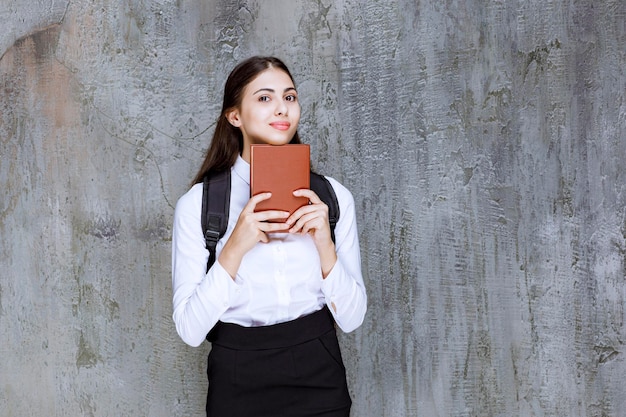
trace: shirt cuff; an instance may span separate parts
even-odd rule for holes
[[[344,271],[342,265],[338,259],[328,275],[322,281],[321,288],[329,305],[333,302],[336,302],[337,292],[341,287],[341,280],[344,275]]]

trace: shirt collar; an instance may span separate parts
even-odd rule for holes
[[[241,156],[238,156],[236,161],[233,167],[234,172],[243,180],[244,180],[246,184],[250,185],[250,164],[245,161]]]

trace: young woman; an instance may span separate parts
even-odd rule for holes
[[[346,333],[361,326],[366,310],[366,294],[360,268],[360,256],[353,197],[350,192],[334,179],[329,178],[339,202],[340,218],[335,229],[335,244],[331,238],[327,207],[313,191],[307,189],[297,190],[293,194],[308,198],[310,203],[291,214],[280,211],[253,212],[257,204],[271,196],[267,193],[250,197],[250,145],[258,143],[277,145],[300,142],[297,129],[300,118],[300,104],[292,76],[284,63],[274,57],[253,57],[239,64],[230,74],[225,85],[223,105],[208,152],[190,190],[179,199],[175,210],[173,233],[173,317],[179,336],[191,346],[199,346],[207,336],[212,345],[208,361],[209,386],[206,409],[209,417],[249,417],[306,416],[347,417],[350,412],[351,400],[347,389],[345,372],[335,331],[335,323]],[[223,238],[217,243],[217,261],[206,271],[208,253],[201,228],[202,180],[207,172],[231,170],[231,192],[228,228]],[[287,228],[289,233],[272,233]]]

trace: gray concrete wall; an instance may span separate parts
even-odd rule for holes
[[[353,191],[358,209],[365,278],[370,298],[367,320],[359,330],[341,338],[354,403],[353,416],[624,416],[626,257],[626,4],[623,0],[439,1],[294,0],[290,1],[1,0],[0,5],[0,363],[0,416],[202,416],[206,387],[205,364],[209,346],[191,349],[178,339],[171,320],[170,239],[173,208],[200,163],[218,113],[225,76],[236,62],[256,53],[280,55],[293,70],[303,102],[302,136],[311,144],[318,169],[341,180]]]

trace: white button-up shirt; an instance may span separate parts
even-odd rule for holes
[[[179,335],[188,345],[199,346],[218,320],[248,327],[270,325],[292,320],[318,310],[326,303],[343,332],[350,332],[361,325],[366,311],[367,298],[360,267],[360,253],[353,197],[349,191],[334,179],[328,178],[337,196],[340,208],[340,218],[335,229],[335,243],[338,260],[326,279],[322,278],[319,255],[311,237],[307,235],[280,233],[271,233],[269,243],[259,243],[245,255],[234,281],[217,260],[207,273],[206,266],[209,255],[201,228],[202,184],[196,184],[178,200],[174,216],[172,247],[173,317]],[[230,237],[240,213],[250,197],[250,165],[239,157],[232,169],[229,220],[225,236],[218,242],[216,255],[217,259],[225,241]]]

